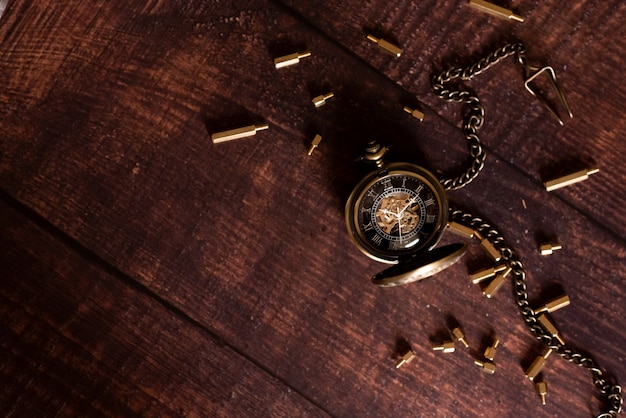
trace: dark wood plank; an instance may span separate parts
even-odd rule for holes
[[[3,279],[0,286],[1,350],[2,354],[0,412],[4,416],[251,416],[326,416],[326,413],[204,329],[136,285],[125,283],[125,279],[80,250],[46,225],[36,225],[2,201],[0,205],[0,273]]]
[[[531,415],[585,416],[601,409],[588,374],[555,358],[549,365],[550,403],[542,408],[522,369],[541,348],[527,332],[507,291],[489,302],[467,280],[467,265],[457,265],[444,275],[404,289],[372,289],[366,278],[382,267],[359,254],[344,233],[342,203],[360,173],[353,162],[366,138],[390,139],[400,156],[423,163],[443,176],[466,165],[466,148],[456,126],[457,107],[440,107],[428,94],[428,71],[396,70],[397,62],[382,57],[359,37],[362,51],[342,38],[352,25],[359,26],[381,14],[378,4],[346,6],[360,13],[350,17],[339,13],[329,21],[348,30],[334,32],[307,14],[328,36],[276,4],[256,0],[238,5],[188,3],[185,7],[157,3],[128,2],[122,7],[76,1],[49,5],[14,5],[7,14],[2,31],[3,103],[1,187],[79,242],[259,365],[335,416],[483,415],[500,416],[521,411]],[[552,196],[542,191],[535,172],[517,167],[519,148],[493,144],[497,128],[484,138],[495,154],[476,183],[449,198],[501,228],[528,267],[531,296],[537,303],[560,283],[573,298],[573,306],[554,315],[567,339],[592,353],[599,363],[623,380],[624,296],[618,285],[623,281],[624,241],[607,227],[624,219],[611,208],[616,220],[594,219],[567,195],[587,196],[590,183]],[[469,353],[441,357],[431,352],[430,341],[438,339],[452,316],[462,323],[475,350],[493,333],[502,339],[497,375],[485,376],[473,364]],[[424,3],[432,18],[428,33],[435,47],[419,58],[433,67],[456,60],[472,27],[468,24],[448,42],[458,10]],[[271,127],[254,138],[212,146],[207,132],[248,112],[268,121]],[[502,74],[518,77],[516,67],[505,64],[504,71],[480,80],[476,86],[488,104],[507,98]],[[295,48],[310,48],[315,54],[300,65],[279,71],[272,68],[272,57]],[[529,98],[519,105],[527,124],[545,132],[559,131]],[[407,338],[421,361],[397,372],[393,366],[399,338]],[[551,258],[537,256],[537,234],[557,235],[567,250]],[[427,105],[427,122],[419,125],[402,112],[400,103],[416,96]],[[515,111],[489,122],[511,128],[502,143],[526,140]],[[327,87],[336,91],[336,99],[317,111],[308,100]],[[308,131],[320,131],[326,138],[312,157],[306,157]],[[418,83],[399,82],[395,73],[422,80]],[[475,265],[480,253],[474,249],[466,264]],[[619,121],[606,120],[608,129],[620,130]],[[471,37],[489,39],[495,28]],[[415,28],[422,20],[415,17],[407,27]],[[582,79],[588,89],[594,80]]]

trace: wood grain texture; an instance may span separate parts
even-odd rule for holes
[[[508,286],[491,301],[467,280],[467,270],[489,263],[475,246],[465,261],[431,280],[398,289],[373,289],[367,278],[382,268],[352,247],[343,225],[343,204],[363,168],[354,163],[365,141],[373,137],[390,143],[397,157],[421,163],[443,177],[462,171],[468,161],[457,106],[439,102],[430,92],[429,76],[451,64],[466,64],[508,39],[524,40],[532,60],[553,65],[577,116],[560,128],[523,89],[520,70],[512,60],[470,82],[486,105],[487,121],[481,133],[489,154],[486,168],[474,183],[449,195],[451,202],[497,225],[527,267],[530,298],[536,304],[565,289],[573,305],[553,315],[568,343],[590,354],[622,384],[625,378],[624,214],[622,150],[623,120],[619,115],[626,93],[618,74],[625,61],[622,2],[576,2],[565,9],[554,1],[514,5],[528,19],[522,25],[499,21],[466,8],[464,2],[343,2],[335,7],[321,2],[168,2],[131,0],[124,3],[68,1],[11,4],[0,24],[0,187],[21,214],[4,208],[3,266],[2,307],[9,338],[2,348],[11,354],[3,370],[8,390],[2,407],[20,414],[109,415],[338,416],[588,416],[601,410],[602,400],[585,371],[552,357],[543,375],[550,386],[549,405],[542,406],[522,371],[542,349],[524,326]],[[545,174],[592,162],[600,166],[601,173],[576,186],[549,195],[540,185]],[[454,321],[463,325],[474,351],[445,356],[430,350]],[[213,146],[208,133],[265,119],[271,127],[251,138]],[[493,335],[501,339],[496,375],[485,376],[472,362]],[[382,54],[364,36],[370,29],[401,42],[405,52],[398,61]],[[294,67],[275,70],[272,58],[301,49],[310,49],[313,55]],[[551,257],[540,257],[536,247],[540,238],[557,238],[565,249]],[[419,359],[397,371],[393,361],[408,342]],[[402,112],[402,104],[415,104],[427,113],[422,125]],[[317,110],[309,99],[331,89],[336,97]],[[325,138],[310,158],[305,153],[314,132]],[[95,265],[82,261],[73,246],[101,261]],[[34,219],[61,233],[52,236],[31,223]],[[47,296],[59,301],[59,314],[46,305]],[[57,368],[59,359],[72,366],[69,373]],[[81,391],[64,391],[77,378]]]

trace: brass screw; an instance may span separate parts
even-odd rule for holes
[[[441,344],[433,345],[432,347],[434,351],[441,351],[444,353],[452,353],[456,350],[455,349],[454,341],[445,341]]]
[[[488,361],[484,362],[479,360],[475,360],[474,362],[477,366],[481,367],[484,372],[490,374],[494,374],[496,370],[496,365],[494,362]]]
[[[507,9],[488,2],[483,0],[470,0],[469,5],[474,8],[481,11],[494,16],[504,19],[514,20],[520,22],[524,22],[524,18],[520,16],[513,13],[513,11]]]
[[[317,96],[312,99],[312,102],[316,108],[318,108],[326,104],[327,100],[335,96],[334,95],[333,91],[328,93]]]
[[[530,380],[533,381],[537,375],[538,375],[545,364],[547,357],[552,353],[552,349],[548,348],[544,353],[536,358],[531,365],[525,372],[526,377]]]
[[[305,51],[303,52],[298,52],[283,56],[275,58],[274,61],[275,68],[278,69],[289,66],[299,63],[301,59],[307,57],[311,56],[311,51]]]
[[[548,390],[546,382],[536,382],[535,384],[535,388],[537,393],[540,397],[542,402],[542,405],[546,405],[546,395]]]
[[[561,250],[563,248],[561,244],[555,243],[543,243],[545,244],[541,244],[539,248],[540,250],[541,255],[549,255],[553,254],[553,252],[557,250]]]
[[[499,339],[495,339],[491,346],[490,346],[486,349],[484,353],[484,357],[490,361],[493,361],[496,353],[496,350],[499,344]]]
[[[390,42],[383,39],[378,38],[372,35],[368,34],[367,39],[377,44],[381,49],[389,54],[393,55],[394,57],[399,58],[402,52],[402,50],[399,46],[395,45]]]
[[[264,123],[260,125],[251,125],[224,131],[211,134],[211,138],[213,143],[219,143],[255,135],[257,131],[262,130],[268,129],[269,125]]]
[[[541,307],[535,310],[535,313],[540,313],[545,312],[550,313],[567,306],[570,304],[570,300],[567,295],[563,295],[551,300]]]
[[[424,119],[424,113],[416,109],[412,109],[404,105],[403,110],[408,113],[414,118],[420,121],[421,123]]]
[[[505,282],[506,276],[512,271],[512,267],[507,267],[504,271],[497,273],[495,277],[483,290],[483,294],[488,298],[492,298],[495,294],[502,286]]]
[[[599,168],[595,167],[590,168],[581,170],[553,179],[544,182],[544,186],[547,191],[551,191],[574,184],[588,179],[590,175],[595,174],[599,172]]]

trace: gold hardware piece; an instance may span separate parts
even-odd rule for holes
[[[403,109],[406,113],[408,113],[414,118],[420,121],[421,123],[424,119],[424,113],[416,109],[412,109],[406,106],[404,106]]]
[[[503,271],[507,269],[507,264],[501,264],[493,267],[478,271],[474,273],[470,274],[470,279],[473,284],[478,284],[483,281],[489,279],[493,277],[498,273]]]
[[[562,344],[566,343],[565,342],[560,335],[558,330],[556,327],[546,314],[541,314],[538,318],[539,324],[543,327],[545,331],[549,333],[555,338]]]
[[[300,59],[305,58],[311,56],[311,51],[305,51],[303,52],[298,52],[276,58],[274,60],[274,64],[276,69],[278,69],[296,64],[300,62]]]
[[[548,348],[544,353],[544,354],[539,356],[535,359],[531,365],[525,372],[526,377],[530,380],[533,381],[536,376],[538,375],[545,364],[547,357],[552,353],[552,349]]]
[[[264,130],[269,128],[269,124],[262,124],[260,125],[251,125],[224,131],[211,134],[211,138],[214,143],[219,143],[237,139],[255,135],[258,130]]]
[[[477,366],[481,367],[484,372],[490,374],[494,374],[496,370],[496,364],[490,361],[484,362],[479,360],[475,360],[474,362]]]
[[[554,251],[559,250],[563,248],[561,244],[555,243],[557,244],[551,243],[540,244],[540,251],[541,255],[551,255]]]
[[[495,278],[483,289],[483,294],[488,298],[492,298],[499,289],[501,288],[505,281],[507,275],[512,271],[512,267],[507,267],[504,271],[496,274]]]
[[[406,364],[410,363],[416,357],[413,352],[413,351],[409,349],[396,363],[394,367],[399,368]]]
[[[393,44],[388,41],[376,37],[372,35],[368,34],[367,39],[375,43],[384,51],[398,58],[401,56],[402,50],[399,46]]]
[[[546,395],[548,390],[547,387],[547,383],[543,382],[536,382],[535,384],[535,388],[537,393],[540,397],[542,402],[542,405],[546,405]]]
[[[545,312],[550,313],[567,306],[571,303],[568,295],[563,295],[551,300],[541,307],[535,310],[535,313],[540,313]]]
[[[461,342],[466,348],[469,348],[469,345],[464,334],[464,333],[460,327],[456,327],[451,331],[452,335],[457,342]]]
[[[472,229],[459,223],[453,221],[448,223],[448,227],[450,231],[456,234],[465,238],[470,239],[474,238],[476,232]]]
[[[486,13],[500,18],[514,20],[520,22],[524,22],[524,18],[513,13],[513,11],[507,9],[488,2],[483,0],[470,0],[469,3],[470,6],[476,9]]]
[[[544,107],[556,118],[560,125],[564,125],[563,121],[556,111],[539,91],[533,88],[530,83],[543,73],[547,75],[552,88],[557,95],[562,105],[566,110],[570,118],[573,118],[573,114],[564,94],[557,81],[555,73],[552,67],[547,66],[542,68],[531,66],[524,60],[520,59],[520,63],[523,65],[525,73],[525,80],[524,84],[526,89],[541,102]]]
[[[316,108],[323,106],[329,98],[335,97],[333,92],[328,92],[330,93],[320,95],[313,98],[312,101]]]
[[[581,170],[544,182],[544,186],[547,191],[551,191],[574,184],[588,179],[590,175],[595,174],[599,172],[599,168],[595,167],[590,168]]]
[[[315,148],[317,148],[320,143],[322,139],[322,136],[318,134],[316,134],[311,143],[307,153],[309,156],[312,155],[313,152]]]
[[[434,351],[441,351],[444,353],[453,353],[455,350],[455,346],[454,341],[445,341],[441,344],[433,345],[433,347],[432,347]]]
[[[480,240],[481,247],[485,250],[487,254],[491,256],[496,262],[500,261],[501,257],[501,254],[487,238],[482,237],[480,233],[478,231],[474,231],[475,236]]]
[[[490,361],[493,362],[496,352],[496,350],[499,344],[499,339],[495,339],[491,346],[486,349],[484,353],[484,357]]]

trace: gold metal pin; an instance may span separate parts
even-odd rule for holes
[[[540,313],[545,312],[550,313],[567,306],[571,303],[568,295],[563,295],[549,301],[543,306],[535,310],[535,313]]]
[[[486,238],[482,237],[482,235],[477,231],[475,231],[475,235],[480,241],[481,246],[486,252],[489,255],[497,262],[501,260],[501,254],[490,241]]]
[[[539,248],[540,250],[541,255],[549,255],[553,254],[553,252],[557,250],[561,250],[563,248],[561,244],[555,243],[543,243],[545,244],[541,244]]]
[[[482,368],[482,370],[486,373],[490,374],[494,374],[496,370],[496,365],[495,363],[490,361],[485,362],[478,360],[474,360],[474,364]]]
[[[533,381],[538,374],[539,374],[541,370],[544,366],[547,358],[552,353],[552,349],[548,348],[544,353],[536,358],[531,365],[525,372],[526,377],[530,380]]]
[[[331,98],[335,96],[333,92],[328,92],[330,93],[320,95],[313,98],[312,101],[316,108],[320,107],[326,104],[326,101]]]
[[[590,168],[581,170],[553,179],[544,182],[544,186],[547,191],[551,191],[574,184],[588,179],[590,175],[595,174],[599,172],[599,168],[595,167]]]
[[[512,271],[512,267],[507,267],[503,272],[497,273],[495,277],[483,290],[483,294],[488,298],[492,298],[505,282],[506,276]]]
[[[412,109],[406,106],[404,106],[403,109],[406,113],[408,113],[414,118],[420,121],[421,123],[424,119],[424,113],[416,109]]]
[[[542,402],[542,405],[546,405],[546,396],[548,391],[547,384],[548,383],[542,382],[536,382],[535,384],[535,388],[537,393],[540,397]]]
[[[494,267],[489,268],[478,271],[474,273],[470,274],[470,279],[473,284],[477,284],[485,280],[493,278],[496,274],[496,273],[504,271],[508,266],[505,264],[501,264]]]
[[[513,11],[507,9],[488,2],[483,0],[470,0],[469,5],[474,8],[481,11],[494,16],[505,19],[514,20],[520,22],[524,22],[524,18],[513,13]]]
[[[308,155],[311,156],[315,148],[317,148],[320,143],[322,139],[322,136],[318,134],[316,134],[312,141],[308,150]]]
[[[519,61],[523,65],[525,74],[525,80],[524,84],[526,89],[541,102],[541,103],[558,122],[560,125],[564,125],[564,122],[553,107],[540,92],[530,84],[543,73],[547,76],[552,88],[557,95],[561,104],[565,109],[569,117],[573,119],[573,114],[562,90],[557,81],[553,68],[548,66],[540,68],[541,67],[532,66],[525,61]]]
[[[441,351],[444,353],[453,353],[455,350],[455,346],[454,341],[445,341],[441,344],[437,344],[432,346],[433,350],[436,351]]]
[[[565,343],[560,334],[558,330],[554,324],[546,314],[541,314],[537,319],[539,323],[543,328],[547,332],[551,334],[553,338],[556,338],[561,344]]]
[[[395,45],[388,41],[383,39],[378,38],[368,33],[367,39],[371,41],[376,43],[379,47],[379,48],[388,53],[398,58],[401,56],[402,50],[399,46]]]
[[[305,51],[303,52],[298,52],[276,58],[274,60],[274,64],[276,69],[278,69],[289,66],[299,63],[301,59],[311,56],[311,51]]]
[[[215,133],[211,134],[211,138],[213,143],[219,143],[246,137],[255,135],[257,131],[268,129],[269,125],[264,123],[260,125],[251,125],[233,129]]]
[[[486,349],[484,353],[484,357],[490,361],[493,361],[497,350],[496,350],[499,344],[499,339],[495,339],[491,346],[490,346]]]
[[[460,327],[455,327],[451,332],[452,335],[457,342],[461,342],[466,348],[469,348],[469,345],[467,341],[464,333]]]
[[[399,368],[406,364],[407,364],[414,360],[416,356],[414,355],[413,351],[409,349],[400,359],[398,359],[395,365],[396,368]]]
[[[474,230],[466,226],[456,222],[453,221],[448,223],[448,227],[450,231],[456,234],[465,238],[470,239],[474,238],[475,234]]]

